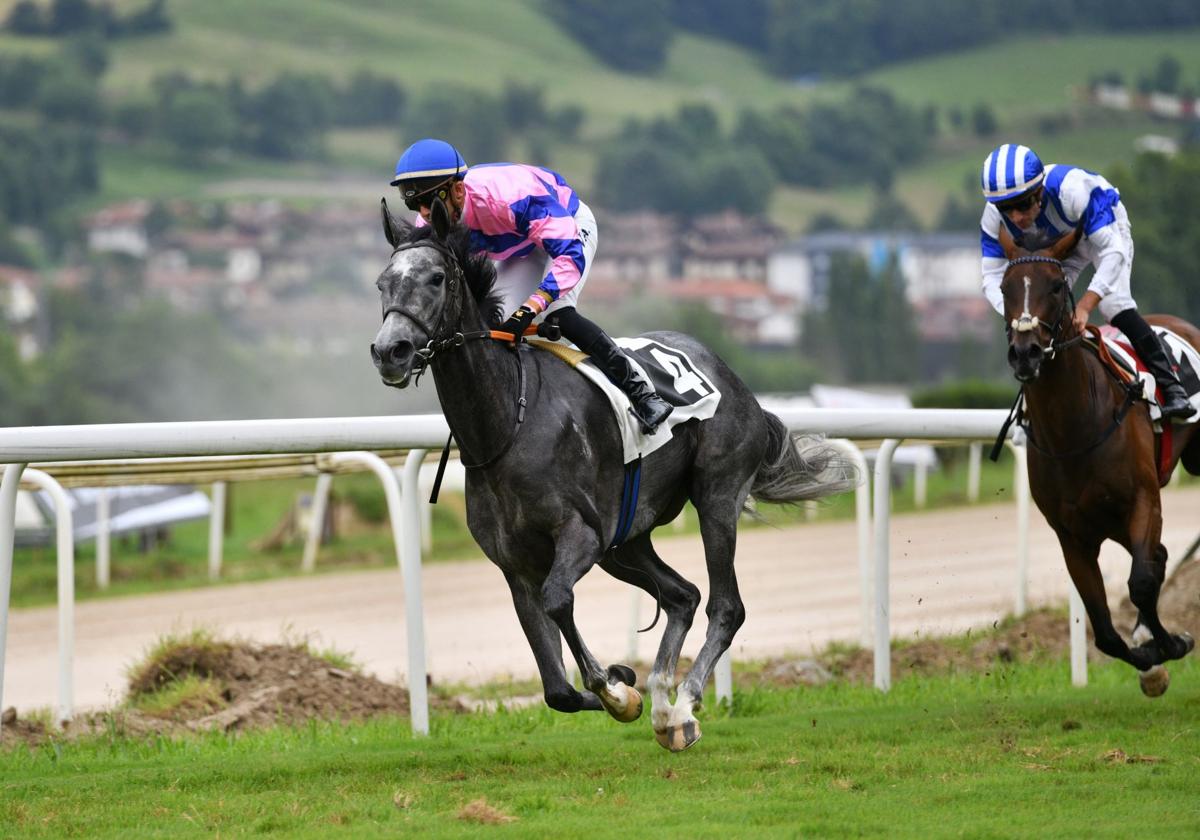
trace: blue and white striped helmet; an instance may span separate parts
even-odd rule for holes
[[[1028,147],[1016,144],[1003,144],[992,151],[984,161],[981,172],[981,186],[984,197],[991,203],[999,203],[1019,196],[1035,188],[1043,181],[1044,167],[1039,157]]]

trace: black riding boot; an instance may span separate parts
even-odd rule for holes
[[[558,325],[566,338],[591,357],[600,370],[630,398],[633,412],[646,434],[651,434],[673,412],[673,406],[657,395],[652,386],[631,363],[623,351],[593,322],[578,313],[574,307],[565,307],[548,316],[547,321]]]
[[[1112,319],[1112,324],[1122,331],[1131,341],[1135,349],[1154,377],[1162,395],[1161,409],[1164,418],[1189,418],[1195,412],[1179,379],[1167,350],[1159,337],[1136,310],[1130,309],[1120,313]]]
[[[657,395],[652,386],[632,364],[627,356],[612,340],[607,334],[602,332],[585,350],[605,375],[622,389],[631,400],[633,412],[646,434],[652,434],[657,428],[673,411],[673,406]]]

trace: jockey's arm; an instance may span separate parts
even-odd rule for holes
[[[536,313],[540,313],[561,296],[575,287],[583,274],[585,263],[584,249],[577,224],[573,216],[560,205],[556,204],[549,214],[526,222],[524,232],[531,241],[542,248],[551,260],[549,269],[537,289],[525,303]]]
[[[1092,261],[1096,269],[1088,287],[1088,292],[1093,292],[1101,298],[1109,294],[1113,289],[1126,268],[1126,264],[1131,258],[1126,239],[1116,229],[1115,223],[1098,228],[1088,236],[1093,253]]]
[[[1004,315],[1004,303],[1001,284],[1007,264],[1007,260],[998,240],[1001,221],[999,212],[990,204],[985,208],[981,222],[981,250],[982,290],[992,307],[1002,316]]]
[[[1087,289],[1102,298],[1113,291],[1132,259],[1131,242],[1118,228],[1118,213],[1115,209],[1120,202],[1118,192],[1101,175],[1081,169],[1073,169],[1062,182],[1061,195],[1062,205],[1069,219],[1078,220],[1086,236],[1095,272]]]

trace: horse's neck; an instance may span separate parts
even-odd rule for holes
[[[1100,361],[1089,351],[1079,344],[1059,351],[1054,358],[1045,361],[1036,380],[1025,385],[1026,414],[1037,435],[1048,442],[1077,443],[1080,434],[1094,427],[1101,428],[1111,421],[1111,412],[1105,410],[1113,398],[1112,384]]]
[[[466,458],[476,462],[486,460],[508,442],[517,423],[517,401],[520,395],[518,367],[511,356],[513,352],[505,343],[487,338],[467,341],[461,346],[438,356],[435,362],[434,379],[442,410]],[[464,332],[479,328],[459,325]]]

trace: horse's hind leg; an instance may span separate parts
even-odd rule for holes
[[[615,577],[643,589],[657,599],[667,616],[667,622],[647,685],[651,693],[652,706],[651,721],[659,743],[672,749],[672,710],[670,695],[681,649],[701,599],[699,590],[660,559],[653,549],[648,533],[630,540],[600,565]],[[694,743],[694,738],[690,741],[681,736],[680,742]]]
[[[709,594],[706,610],[708,625],[705,641],[691,669],[679,686],[671,715],[672,749],[684,749],[700,737],[698,724],[692,713],[700,704],[705,686],[719,658],[729,647],[736,632],[745,621],[745,609],[739,593],[734,567],[737,518],[750,486],[748,481],[738,492],[723,496],[708,492],[701,498],[693,498],[699,517],[709,582]]]
[[[542,586],[542,600],[546,613],[557,625],[577,662],[585,687],[597,696],[605,709],[617,720],[630,722],[640,717],[643,705],[641,696],[632,685],[628,669],[616,668],[604,669],[584,644],[573,618],[573,587],[583,575],[603,558],[597,533],[577,518],[564,525],[556,536],[554,562]]]
[[[505,575],[509,585],[517,615],[535,658],[542,681],[545,701],[550,708],[564,712],[575,712],[585,710],[602,710],[603,706],[597,696],[591,692],[579,692],[568,681],[561,656],[561,637],[558,628],[545,613],[537,589],[520,578],[506,571]]]

